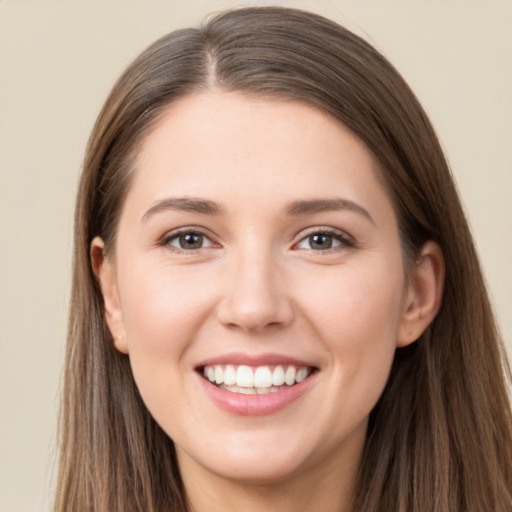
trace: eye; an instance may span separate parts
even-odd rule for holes
[[[329,231],[320,231],[312,232],[307,236],[300,240],[296,247],[302,249],[317,251],[327,251],[333,249],[348,247],[352,247],[354,245],[352,239],[346,235],[341,233]]]
[[[170,246],[171,248],[183,251],[192,251],[205,248],[212,247],[214,244],[208,237],[201,233],[196,231],[182,231],[171,235],[164,240],[164,245]]]

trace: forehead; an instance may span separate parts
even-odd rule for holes
[[[242,204],[256,203],[261,206],[313,196],[349,196],[350,199],[378,203],[390,202],[381,182],[379,165],[370,150],[347,128],[317,108],[297,101],[251,97],[238,93],[210,91],[189,95],[175,102],[163,113],[153,129],[143,141],[136,159],[134,180],[129,194],[147,202],[156,200],[167,195],[178,196],[206,197],[216,201],[234,203],[238,198]]]

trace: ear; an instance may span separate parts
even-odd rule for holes
[[[91,264],[102,293],[104,304],[104,313],[107,324],[113,338],[116,349],[123,353],[128,354],[128,349],[125,336],[125,327],[120,303],[115,270],[111,260],[104,255],[104,243],[101,238],[95,237],[91,243],[90,250]]]
[[[409,275],[408,287],[405,299],[402,320],[400,325],[397,343],[397,347],[404,347],[417,340],[434,319],[441,306],[445,273],[445,264],[443,255],[439,245],[432,241],[428,241],[424,246]]]

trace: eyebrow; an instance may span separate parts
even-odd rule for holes
[[[159,201],[145,212],[141,220],[143,221],[156,213],[170,210],[187,211],[207,215],[219,215],[223,213],[222,207],[213,201],[196,198],[176,198],[170,197]]]
[[[308,215],[330,211],[348,210],[362,215],[375,225],[375,221],[367,210],[355,202],[346,199],[338,198],[330,198],[326,199],[320,199],[302,200],[294,201],[287,206],[284,213],[289,216],[299,216]],[[170,210],[187,211],[205,215],[215,216],[220,215],[224,212],[223,208],[218,204],[209,200],[197,198],[178,198],[170,197],[157,202],[145,212],[141,220],[143,221],[156,213]]]
[[[375,226],[375,221],[367,210],[353,201],[341,198],[329,198],[327,199],[318,199],[294,201],[286,208],[285,213],[290,216],[299,216],[320,213],[330,211],[348,210],[362,215],[370,221]]]

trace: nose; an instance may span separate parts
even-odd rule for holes
[[[226,267],[226,274],[223,286],[224,290],[222,299],[218,306],[217,315],[219,322],[226,326],[239,328],[246,332],[258,332],[271,329],[277,329],[285,327],[292,322],[294,315],[293,303],[286,289],[283,277],[274,259],[270,255],[258,254],[245,254],[234,257]]]

